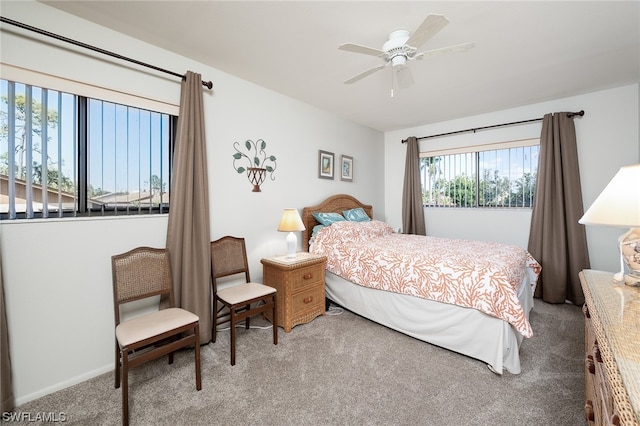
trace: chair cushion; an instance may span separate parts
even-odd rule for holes
[[[240,304],[245,301],[266,296],[276,292],[276,289],[272,287],[257,283],[250,282],[236,285],[220,290],[217,293],[218,298],[232,305]]]
[[[186,310],[179,308],[168,308],[137,317],[119,324],[116,328],[116,337],[121,348],[161,334],[168,331],[199,321],[198,316]]]

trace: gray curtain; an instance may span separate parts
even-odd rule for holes
[[[201,75],[188,71],[182,83],[180,106],[173,165],[167,238],[166,245],[170,253],[173,282],[176,305],[190,311],[199,316],[200,322],[200,340],[203,344],[211,341],[211,301],[210,218],[209,211],[207,162]]]
[[[1,257],[0,259],[0,398],[1,406],[0,408],[2,413],[12,411],[14,407],[14,402],[12,388],[11,367],[9,347],[9,342],[8,329],[5,305],[2,266]]]
[[[538,168],[528,247],[528,251],[543,267],[534,296],[550,303],[563,303],[568,300],[580,306],[585,302],[578,275],[581,270],[590,268],[585,227],[577,222],[583,214],[583,207],[574,121],[564,112],[547,114],[543,117]]]
[[[420,164],[418,142],[417,137],[409,137],[406,142],[407,148],[406,155],[402,207],[402,219],[403,233],[407,234],[426,235],[426,229],[422,196],[422,190],[420,178]]]

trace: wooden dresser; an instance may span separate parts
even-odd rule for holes
[[[589,425],[640,425],[640,289],[613,282],[613,273],[590,270],[584,270],[579,274],[585,298],[585,304],[583,308],[585,319],[585,412]]]
[[[312,254],[305,252],[299,252],[294,260],[281,256],[262,259],[263,269],[263,283],[277,289],[277,325],[283,327],[285,332],[289,333],[294,326],[309,322],[320,315],[325,315],[325,273],[326,257]],[[270,315],[265,315],[270,319]]]

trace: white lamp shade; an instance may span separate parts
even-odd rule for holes
[[[579,221],[579,223],[587,225],[605,225],[609,226],[633,228],[640,227],[640,164],[630,166],[622,167],[592,204]]]
[[[284,211],[279,224],[277,230],[283,232],[289,232],[302,231],[306,229],[299,214],[297,210],[292,208],[288,208],[284,210]]]

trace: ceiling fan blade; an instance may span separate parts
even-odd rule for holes
[[[338,46],[338,49],[352,52],[364,54],[381,57],[387,53],[383,51],[378,49],[352,43],[346,43]]]
[[[415,55],[413,59],[421,59],[426,55],[433,55],[449,53],[458,53],[466,51],[474,47],[476,43],[463,43],[465,44],[455,45],[447,47],[435,49],[423,52]]]
[[[429,14],[417,29],[412,34],[405,44],[412,47],[418,48],[424,44],[428,40],[445,27],[450,22],[445,16],[436,14]]]
[[[394,70],[396,74],[399,89],[403,89],[407,88],[414,83],[411,71],[410,71],[409,67],[405,66],[401,66]]]
[[[361,73],[345,81],[344,84],[351,84],[386,67],[389,63],[379,65]]]

